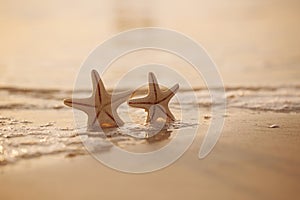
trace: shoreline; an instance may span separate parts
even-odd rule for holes
[[[233,199],[282,199],[299,196],[299,183],[300,172],[299,167],[300,159],[299,155],[300,149],[299,120],[300,114],[292,114],[268,112],[259,112],[237,109],[228,109],[223,132],[217,144],[211,153],[205,158],[200,161],[197,157],[202,140],[210,121],[203,121],[196,139],[188,150],[180,159],[170,166],[156,172],[136,175],[123,173],[110,169],[97,161],[89,155],[66,158],[60,155],[48,156],[21,161],[14,164],[0,167],[1,187],[0,197],[4,199],[42,199],[65,198],[78,199],[87,198],[91,199],[108,198],[116,198],[131,199],[143,195],[145,199],[183,198],[196,199],[202,198],[217,199],[229,197]],[[280,128],[268,128],[272,124],[278,124]],[[17,187],[19,192],[14,192]]]
[[[14,93],[48,93],[46,92],[52,93],[63,92],[68,94],[69,93],[73,93],[75,88],[61,88],[51,87],[47,88],[31,87],[22,87],[18,85],[1,85],[0,83],[0,90],[9,92]],[[242,90],[246,90],[255,91],[262,90],[273,91],[278,89],[287,88],[292,88],[299,89],[300,87],[300,81],[299,83],[295,82],[297,83],[281,84],[262,84],[258,85],[254,84],[245,85],[245,84],[240,85],[234,84],[236,85],[224,85],[224,87],[225,91]],[[196,91],[207,90],[207,86],[195,86],[197,87],[193,87],[193,90],[182,88],[179,89],[183,92]],[[90,89],[79,89],[74,92],[76,93],[89,93],[93,91]],[[122,88],[121,90],[117,88],[116,92],[120,91],[124,91],[131,90],[131,88]],[[111,88],[107,88],[108,93],[113,91],[113,89]],[[139,91],[143,92],[147,91],[147,90],[146,86],[145,89]],[[223,88],[221,88],[215,87],[214,89],[218,90]]]

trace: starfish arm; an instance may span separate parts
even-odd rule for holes
[[[166,108],[165,109],[165,113],[167,117],[167,122],[174,122],[176,120],[174,116],[168,107]]]
[[[172,88],[166,90],[166,91],[163,92],[163,96],[159,101],[159,102],[170,101],[170,100],[177,92],[179,88],[179,84],[174,85]]]
[[[131,98],[128,102],[128,105],[132,107],[141,108],[145,109],[150,108],[151,104],[152,105],[154,104],[150,101],[148,95],[147,97],[132,99]]]
[[[88,115],[87,128],[87,130],[91,131],[95,131],[99,130],[99,124],[94,122],[96,122],[96,113],[93,115]]]
[[[100,77],[97,71],[96,70],[92,70],[91,72],[91,76],[93,89],[93,93],[95,93],[98,89],[98,82],[100,81]]]
[[[155,73],[150,72],[148,76],[149,86],[149,97],[153,97],[155,102],[156,101],[157,101],[160,91],[161,91],[157,80],[154,74]]]
[[[174,116],[171,112],[167,106],[157,105],[156,108],[154,115],[153,113],[154,118],[152,119],[157,120],[159,118],[161,118],[165,120],[166,122],[170,122],[175,121],[175,117]]]
[[[90,130],[95,130],[94,123],[95,125],[94,121],[96,117],[96,114],[95,107],[96,106],[92,105],[92,101],[89,97],[88,99],[65,99],[64,102],[65,105],[69,106],[82,111],[86,113],[88,116],[87,129]]]
[[[151,106],[151,107],[148,112],[147,119],[146,123],[147,122],[149,122],[153,124],[157,122],[158,119],[162,119],[163,120],[167,123],[175,121],[175,118],[168,108],[166,108],[161,105],[157,104],[158,105]]]
[[[112,107],[113,109],[117,109],[122,103],[126,102],[132,93],[132,90],[128,90],[130,91],[127,91],[119,93],[114,94],[113,92],[111,99],[113,100],[111,100],[112,102]]]
[[[156,77],[154,73],[153,72],[149,72],[148,77],[148,79],[149,83],[153,83],[158,85],[158,82]]]
[[[91,74],[93,85],[93,92],[92,96],[94,97],[96,103],[97,101],[100,104],[104,103],[105,100],[110,99],[110,96],[106,90],[102,80],[99,75],[97,71],[96,70],[92,70]]]
[[[97,119],[95,121],[96,124],[98,121],[98,125],[99,125],[104,128],[114,127],[118,127],[120,125],[124,125],[123,124],[121,120],[120,124],[116,120],[114,115],[111,114],[113,113],[106,111],[102,111],[97,117]]]
[[[115,121],[116,122],[118,126],[120,126],[124,125],[124,123],[122,119],[120,117],[117,112],[117,110],[113,110],[115,111],[112,111],[112,116],[114,117]]]
[[[154,123],[156,122],[158,118],[162,118],[165,119],[166,117],[160,112],[159,105],[152,105],[149,110],[147,110],[148,113],[146,122]]]
[[[81,110],[87,113],[89,113],[93,111],[95,112],[94,110],[95,106],[93,102],[92,102],[90,98],[82,99],[71,99],[69,98],[64,100],[64,104],[70,107],[74,107],[73,108]]]

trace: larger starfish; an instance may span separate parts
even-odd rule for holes
[[[88,115],[87,130],[94,131],[99,130],[99,127],[106,128],[110,128],[115,127],[122,126],[124,123],[117,113],[117,109],[121,104],[127,100],[131,93],[131,91],[111,95],[107,92],[101,79],[99,75],[96,70],[92,70],[91,75],[93,87],[92,95],[88,98],[80,99],[65,99],[64,102],[65,105],[78,109],[84,112]]]
[[[171,112],[168,106],[169,102],[178,90],[179,88],[179,84],[174,85],[171,89],[168,89],[164,91],[161,90],[158,83],[154,73],[150,72],[148,76],[149,81],[149,85],[148,94],[146,97],[136,99],[132,99],[128,101],[128,104],[133,107],[142,108],[148,113],[146,122],[152,124],[150,123],[155,123],[160,118],[164,119],[166,123],[169,123],[175,121],[175,117],[174,116]]]

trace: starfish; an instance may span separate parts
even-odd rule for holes
[[[133,107],[139,108],[143,108],[148,113],[146,123],[148,123],[152,124],[156,122],[160,119],[164,119],[166,123],[169,123],[175,121],[175,118],[171,112],[168,106],[169,102],[178,90],[179,88],[179,84],[174,85],[171,89],[168,89],[164,91],[161,90],[158,83],[154,73],[150,72],[148,76],[149,81],[149,85],[148,94],[146,97],[136,99],[132,99],[128,101],[128,104]]]
[[[109,128],[122,126],[124,123],[117,113],[117,109],[121,104],[127,100],[131,93],[131,91],[128,91],[112,95],[107,92],[101,79],[99,75],[96,70],[92,70],[91,75],[93,87],[92,95],[90,97],[82,99],[65,99],[63,104],[85,112],[88,116],[87,129],[91,131],[95,131],[99,130],[99,126],[103,128]]]

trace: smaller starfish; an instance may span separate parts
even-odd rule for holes
[[[127,91],[122,93],[114,94],[112,95],[107,92],[101,79],[99,75],[96,70],[92,70],[91,75],[93,86],[93,90],[92,94],[89,98],[79,99],[65,99],[63,104],[85,112],[88,116],[87,129],[93,131],[99,130],[99,126],[103,128],[110,128],[115,127],[122,126],[124,123],[117,113],[117,109],[121,104],[127,100],[131,93],[131,91]]]
[[[166,123],[169,123],[175,121],[175,118],[171,112],[168,106],[169,102],[178,90],[179,88],[179,84],[174,85],[171,89],[168,89],[164,91],[161,90],[158,83],[154,73],[150,72],[148,77],[149,81],[149,84],[148,95],[145,97],[137,99],[132,99],[128,101],[128,104],[133,107],[139,108],[143,108],[148,113],[146,122],[152,124],[156,122],[160,119],[164,119]]]

